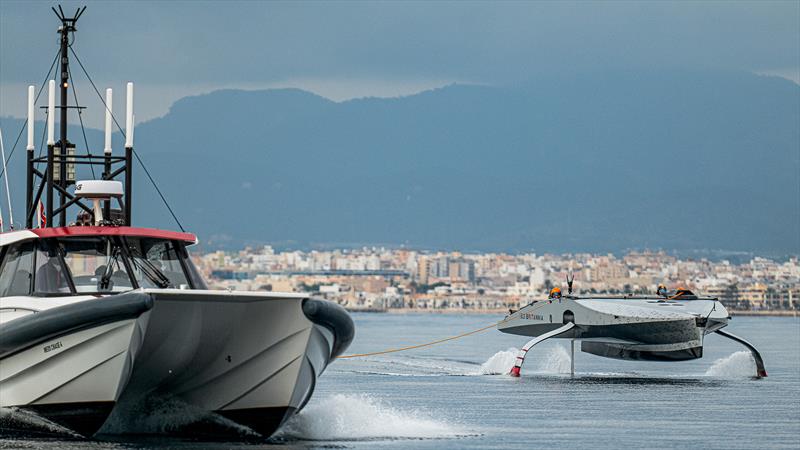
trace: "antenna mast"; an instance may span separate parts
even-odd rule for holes
[[[112,155],[110,143],[110,120],[112,112],[110,98],[106,107],[106,144],[102,157],[88,153],[79,155],[75,151],[75,145],[68,141],[68,110],[84,108],[78,105],[68,106],[68,90],[70,86],[69,53],[73,51],[70,40],[76,29],[75,24],[87,8],[78,8],[73,16],[67,16],[61,6],[52,9],[61,22],[58,31],[60,38],[60,75],[59,79],[60,105],[55,104],[56,80],[49,80],[47,115],[47,148],[46,157],[34,156],[33,134],[34,118],[33,114],[34,92],[33,87],[29,87],[29,107],[28,128],[26,209],[25,228],[33,228],[34,217],[38,215],[40,226],[53,227],[58,217],[58,226],[67,226],[67,210],[73,205],[83,210],[76,223],[80,225],[98,224],[103,225],[131,225],[132,158],[133,152],[132,93],[132,82],[128,87],[128,108],[129,122],[124,157]],[[67,188],[76,183],[76,167],[82,165],[103,166],[103,180],[112,180],[125,175],[124,199],[115,196],[120,208],[113,211],[108,201],[105,205],[106,214],[95,216],[95,210],[82,202],[81,197],[69,192]],[[60,109],[60,139],[55,141],[55,109]],[[45,170],[39,171],[36,165],[46,163]],[[40,207],[44,199],[45,204]]]
[[[61,156],[58,167],[59,204],[59,226],[66,226],[66,210],[64,206],[67,200],[64,194],[68,185],[74,182],[74,173],[71,181],[68,172],[67,159],[63,156],[68,156],[71,150],[74,155],[74,145],[70,144],[67,138],[68,114],[69,63],[70,34],[76,31],[75,24],[87,7],[78,8],[72,17],[67,17],[59,4],[58,9],[52,8],[62,23],[58,30],[60,37],[60,123],[60,139],[57,145]],[[54,221],[52,201],[48,195],[48,204],[47,213],[50,220]],[[48,163],[51,159],[49,154],[56,148],[48,149]]]

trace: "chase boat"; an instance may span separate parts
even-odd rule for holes
[[[133,84],[128,82],[124,157],[111,153],[112,95],[108,89],[104,103],[106,111],[105,149],[102,155],[78,152],[67,138],[67,113],[69,106],[71,36],[84,7],[70,18],[59,8],[60,107],[55,105],[56,82],[49,81],[47,116],[47,145],[44,155],[36,156],[34,144],[35,86],[29,87],[26,206],[25,229],[0,234],[0,407],[28,410],[87,437],[94,435],[112,413],[138,414],[125,410],[153,398],[176,399],[196,409],[220,415],[267,437],[309,401],[317,379],[331,362],[348,347],[354,335],[354,325],[346,311],[337,304],[294,293],[212,291],[206,285],[188,255],[186,248],[198,242],[195,234],[135,227],[131,223],[133,148]],[[75,181],[77,169],[100,168],[102,180]],[[54,117],[60,114],[60,140],[55,140]],[[68,209],[79,210],[77,221],[67,224]]]

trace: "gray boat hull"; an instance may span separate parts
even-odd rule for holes
[[[588,298],[566,297],[532,303],[508,316],[498,327],[501,332],[527,336],[539,336],[562,327],[564,323],[574,322],[575,326],[566,332],[559,334],[557,338],[581,340],[581,351],[609,358],[628,360],[671,361],[689,360],[702,357],[703,340],[705,335],[727,325],[728,315],[723,305],[714,299],[670,300],[659,298]]]
[[[281,424],[305,406],[313,392],[317,379],[338,353],[346,349],[353,337],[353,324],[346,312],[337,305],[324,301],[293,296],[264,295],[214,291],[147,290],[154,299],[154,309],[137,321],[143,341],[129,381],[114,412],[118,420],[133,416],[139,406],[150,397],[174,399],[201,410],[215,413],[265,436],[273,434]]]

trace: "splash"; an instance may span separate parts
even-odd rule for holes
[[[458,426],[434,419],[427,413],[416,410],[405,411],[394,408],[375,398],[365,395],[349,395],[337,394],[310,405],[288,422],[279,433],[277,437],[304,440],[344,441],[359,440],[396,439],[431,439],[452,438],[473,435]]]
[[[570,356],[566,348],[562,346],[556,346],[536,352],[529,353],[526,359],[526,367],[534,373],[541,374],[562,374],[570,372]],[[515,363],[518,350],[514,348],[508,348],[510,349],[498,352],[481,365],[480,369],[477,374],[484,375],[503,375],[508,374]]]
[[[509,373],[515,362],[518,350],[514,348],[510,348],[507,350],[498,352],[481,365],[478,374],[485,375],[504,375]]]
[[[739,351],[723,358],[717,359],[705,373],[706,376],[731,378],[746,377],[752,377],[755,373],[755,362],[749,351]]]
[[[3,430],[0,434],[11,433],[18,431],[25,433],[39,433],[61,435],[73,437],[81,437],[78,434],[64,427],[50,421],[30,411],[11,407],[0,408],[0,430]]]
[[[254,437],[259,435],[248,428],[227,419],[221,416],[186,403],[174,398],[165,398],[151,397],[144,401],[126,402],[118,404],[100,431],[101,434],[180,434],[192,426],[201,425],[203,431],[209,434],[236,435],[243,437]]]
[[[569,374],[571,367],[571,361],[569,352],[565,346],[559,345],[547,349],[541,356],[531,353],[526,359],[527,364],[535,363],[535,367],[534,372],[541,374]]]

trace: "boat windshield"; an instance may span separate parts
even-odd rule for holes
[[[60,240],[58,245],[62,251],[64,261],[69,269],[77,292],[117,292],[129,290],[135,287],[154,288],[178,288],[189,285],[181,263],[176,245],[170,241],[148,238],[130,238],[118,239],[107,237],[92,237],[80,239],[72,238]]]
[[[182,242],[154,238],[115,236],[72,236],[61,238],[53,238],[11,245],[3,249],[0,265],[0,296],[22,295],[55,296],[82,294],[113,294],[137,288],[207,288],[190,259]]]
[[[140,287],[178,288],[189,285],[187,278],[180,261],[179,252],[173,242],[141,237],[140,239],[128,239],[128,253],[134,269],[134,274]]]
[[[122,292],[133,288],[128,269],[121,255],[121,249],[112,239],[105,237],[91,237],[87,238],[74,238],[59,240],[55,250],[50,252],[48,262],[57,267],[55,252],[61,254],[71,276],[74,287],[77,293],[109,292]],[[37,287],[53,277],[48,273],[41,273],[37,269]],[[65,292],[69,292],[69,287],[61,286],[59,291],[36,289],[45,293]]]

